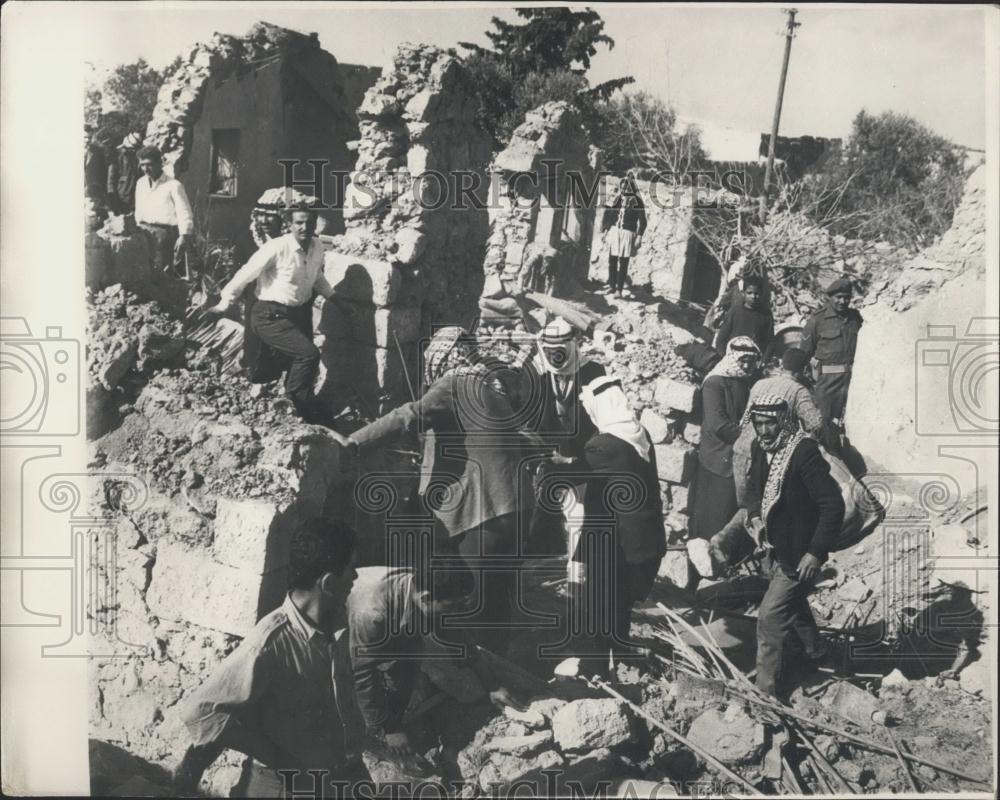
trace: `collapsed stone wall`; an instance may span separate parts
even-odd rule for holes
[[[407,384],[416,381],[417,340],[430,332],[430,325],[472,322],[483,278],[480,266],[488,229],[485,201],[485,169],[490,157],[490,139],[475,122],[479,100],[460,61],[436,47],[401,45],[377,83],[367,93],[358,113],[361,138],[355,145],[359,156],[344,197],[345,234],[335,237],[326,261],[327,276],[337,289],[336,301],[330,304],[319,329],[325,335],[324,360],[329,378],[322,394],[332,396],[347,383],[372,402],[372,414],[411,398]],[[456,180],[479,186],[479,203],[456,204]]]
[[[499,276],[511,291],[536,291],[563,297],[578,296],[587,274],[587,260],[594,216],[594,199],[586,208],[586,197],[596,189],[595,155],[579,114],[570,104],[560,101],[547,103],[527,113],[524,122],[514,130],[509,145],[495,157],[490,169],[494,183],[490,209],[490,234],[484,264],[485,274]]]
[[[680,298],[684,285],[685,271],[688,265],[689,242],[693,233],[694,210],[690,189],[673,192],[663,183],[655,185],[647,181],[637,180],[636,184],[639,195],[645,205],[647,226],[642,238],[642,245],[630,262],[629,277],[634,285],[649,285],[654,293],[664,298]],[[600,229],[605,206],[597,209],[591,248],[592,255],[589,278],[606,284],[608,277],[608,248]],[[609,186],[611,182],[618,183],[618,179],[606,178],[601,197],[610,197]]]
[[[940,451],[950,436],[961,435],[966,443],[990,434],[991,409],[996,409],[996,325],[986,289],[986,246],[985,166],[971,174],[952,226],[938,242],[911,259],[895,277],[875,284],[862,311],[865,321],[859,336],[846,417],[848,433],[854,445],[877,461],[882,468],[910,473],[914,464],[939,464],[947,474],[957,474],[960,465]],[[978,479],[966,475],[965,485],[975,485],[989,473],[984,471]],[[979,457],[973,447],[965,452],[970,459]]]
[[[264,22],[257,22],[244,37],[215,33],[209,41],[195,45],[176,70],[160,88],[151,119],[146,128],[145,143],[158,146],[163,154],[165,170],[175,175],[185,171],[193,136],[194,126],[201,113],[202,104],[210,79],[218,82],[228,78],[239,70],[285,52],[308,48],[321,48],[316,34],[306,35]]]
[[[179,702],[192,692],[262,616],[280,603],[287,589],[288,539],[300,519],[321,516],[332,519],[350,512],[353,474],[339,445],[320,428],[304,425],[273,410],[274,397],[236,377],[221,374],[213,356],[184,337],[180,324],[118,285],[91,296],[88,344],[89,403],[95,391],[114,412],[90,443],[91,515],[108,523],[105,557],[96,560],[94,579],[103,589],[88,612],[101,634],[91,638],[91,736],[126,748],[130,753],[170,769],[182,754],[187,738],[177,714]],[[242,757],[230,752],[209,771],[204,788],[215,796],[227,796],[238,778]]]

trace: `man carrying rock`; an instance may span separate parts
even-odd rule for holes
[[[289,557],[289,591],[282,605],[262,618],[238,647],[184,705],[182,715],[192,740],[174,774],[175,790],[184,797],[194,795],[204,772],[227,747],[253,757],[252,765],[245,771],[233,796],[253,797],[334,796],[350,797],[357,782],[371,780],[360,756],[361,722],[354,703],[354,691],[348,644],[346,602],[356,577],[355,562],[356,534],[348,527],[316,520],[304,523],[292,536]]]
[[[430,640],[445,646],[447,637],[440,634],[440,623],[445,614],[467,610],[474,587],[471,573],[466,570],[374,566],[361,568],[348,601],[348,615],[351,647],[350,651],[359,708],[366,724],[369,739],[395,759],[414,758],[415,752],[403,725],[403,717],[420,673],[421,659],[426,657]],[[467,663],[477,672],[494,705],[520,708],[509,691],[497,685],[484,662],[470,648]]]
[[[153,146],[140,148],[138,155],[138,167],[143,176],[137,180],[135,187],[135,220],[149,235],[152,248],[152,259],[154,270],[167,270],[177,263],[190,246],[194,229],[193,213],[183,185],[177,180],[166,175],[163,170],[161,151]]]
[[[293,207],[287,213],[291,232],[266,242],[234,276],[222,290],[220,303],[209,310],[209,314],[227,314],[251,282],[256,281],[256,299],[250,312],[250,330],[244,341],[244,364],[253,383],[264,383],[276,379],[286,367],[284,408],[291,408],[307,422],[323,423],[327,416],[315,396],[314,387],[320,363],[320,353],[313,340],[313,296],[315,291],[328,299],[334,291],[324,275],[324,249],[315,236],[317,217],[315,209]]]
[[[746,502],[748,525],[757,544],[766,550],[765,568],[770,577],[770,583],[759,608],[757,628],[757,685],[763,691],[776,696],[785,689],[780,685],[788,635],[794,632],[804,648],[806,658],[815,661],[824,658],[826,649],[808,603],[808,594],[841,529],[846,508],[839,488],[815,441],[802,430],[783,398],[765,394],[750,406],[750,417],[757,435],[752,447]]]
[[[817,312],[806,322],[800,347],[806,354],[818,362],[818,372],[815,388],[817,403],[826,423],[842,432],[844,428],[844,414],[859,331],[863,321],[860,313],[850,306],[853,290],[849,278],[841,277],[831,283],[826,290],[829,300],[827,306]]]

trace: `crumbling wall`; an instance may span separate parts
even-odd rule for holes
[[[675,191],[664,183],[652,184],[648,181],[636,180],[639,195],[645,205],[647,224],[640,248],[630,262],[628,276],[634,285],[649,285],[654,293],[665,298],[680,298],[685,284],[685,272],[689,265],[689,241],[691,237],[694,213],[691,189],[685,188]],[[608,279],[608,249],[600,228],[601,217],[607,208],[598,208],[591,249],[590,279],[606,283]],[[610,200],[611,192],[603,189],[601,196]],[[618,179],[606,178],[606,183],[618,183]]]
[[[367,400],[369,413],[379,413],[410,398],[410,387],[417,389],[417,342],[434,325],[472,322],[483,279],[480,267],[488,228],[485,206],[485,170],[490,154],[489,138],[474,122],[479,100],[460,61],[435,47],[402,45],[358,110],[361,139],[355,144],[359,156],[344,198],[345,235],[335,238],[326,261],[326,274],[337,291],[319,326],[325,337],[323,355],[328,377],[321,396],[332,398],[348,387]],[[479,187],[478,202],[456,196],[457,183]]]
[[[490,205],[490,235],[484,265],[486,276],[495,275],[503,280],[509,291],[539,291],[561,297],[572,297],[579,294],[587,273],[587,261],[596,204],[596,176],[591,145],[578,113],[568,102],[548,102],[529,112],[524,122],[514,130],[509,146],[496,156],[491,168],[495,192]]]
[[[186,170],[195,124],[201,113],[202,105],[210,80],[221,81],[233,75],[240,69],[292,49],[319,48],[319,41],[315,34],[308,36],[264,22],[254,24],[246,36],[242,37],[216,33],[209,41],[195,45],[172,75],[160,88],[152,117],[146,128],[145,142],[159,147],[164,157],[164,168],[173,175]]]
[[[133,754],[171,769],[188,741],[177,714],[179,701],[191,693],[262,616],[280,603],[287,589],[288,540],[299,520],[323,515],[328,518],[349,513],[353,469],[347,468],[340,446],[321,428],[305,425],[273,409],[274,397],[236,377],[219,374],[213,355],[185,338],[180,324],[117,285],[91,296],[87,368],[92,391],[101,394],[100,405],[113,412],[90,445],[91,513],[110,532],[92,569],[95,585],[102,587],[88,613],[100,634],[91,637],[91,736],[122,746]],[[225,797],[237,780],[242,757],[230,753],[206,776],[206,790]]]
[[[970,178],[951,227],[937,243],[910,260],[899,274],[873,285],[862,310],[864,321],[859,337],[846,416],[847,430],[853,444],[881,467],[895,472],[912,473],[914,464],[943,466],[943,472],[956,473],[960,465],[940,451],[945,444],[976,443],[976,437],[995,437],[997,333],[994,308],[986,290],[985,231],[986,226],[985,167],[980,167]],[[978,458],[974,447],[964,451],[969,459]],[[973,487],[989,473],[970,478]]]

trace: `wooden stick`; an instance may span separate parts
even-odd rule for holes
[[[599,678],[587,679],[589,684],[601,689],[611,696],[626,704],[636,713],[643,717],[649,722],[704,759],[724,775],[740,784],[753,796],[764,796],[755,787],[712,755],[687,739],[679,733],[649,714],[639,706],[628,700]]]
[[[885,731],[894,750],[897,758],[911,788],[914,793],[920,793],[920,790],[895,738],[890,729],[886,726]]]
[[[782,755],[781,760],[783,770],[783,774],[787,775],[794,790],[798,795],[804,795],[805,793],[802,786],[792,769],[786,757]]]
[[[891,756],[895,754],[892,748],[886,747],[838,728],[818,722],[775,702],[764,701],[757,697],[750,697],[738,687],[732,685],[731,690],[747,700],[769,708],[783,715],[794,719],[823,731],[837,735],[847,740],[863,746],[875,752],[879,752]],[[903,757],[973,783],[989,786],[990,781],[974,777],[953,768],[906,752]]]
[[[807,756],[811,768],[821,789],[826,794],[832,795],[836,793],[823,772],[815,755],[810,751]]]
[[[810,752],[811,757],[816,761],[823,765],[834,778],[840,791],[850,795],[853,791],[846,781],[824,755],[815,744],[798,725],[793,725],[792,727],[799,737],[806,745]]]

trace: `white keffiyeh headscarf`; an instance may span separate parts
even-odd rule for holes
[[[580,397],[582,405],[599,432],[614,436],[631,445],[644,460],[650,462],[651,443],[644,429],[635,418],[622,389],[620,380],[611,376],[603,376],[592,381],[581,389]]]
[[[745,336],[737,336],[728,342],[725,356],[716,364],[706,377],[715,376],[738,378],[748,378],[753,372],[753,368],[748,369],[740,362],[740,358],[747,355],[754,355],[759,362],[761,355],[760,347],[750,338]]]

